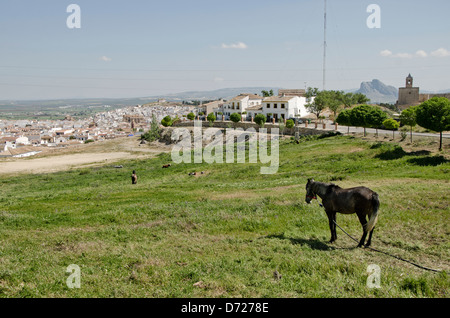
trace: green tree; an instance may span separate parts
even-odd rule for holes
[[[310,98],[317,96],[318,92],[319,94],[319,89],[317,88],[308,87],[305,93],[305,97],[308,99],[312,99]]]
[[[308,109],[309,113],[310,112],[316,115],[317,119],[319,119],[320,115],[328,106],[327,100],[328,98],[326,91],[320,91],[322,92],[318,92],[314,99],[314,100],[304,106]]]
[[[147,132],[141,135],[141,140],[145,140],[151,142],[152,142],[159,139],[161,134],[161,130],[159,124],[155,115],[153,113],[152,117],[152,121],[150,125],[150,130]]]
[[[286,127],[289,128],[289,129],[294,127],[295,124],[294,121],[295,120],[289,119],[286,121]]]
[[[237,123],[241,121],[241,115],[238,113],[232,113],[230,116],[230,120],[236,124]]]
[[[383,121],[383,125],[385,128],[393,131],[393,139],[395,139],[395,135],[394,134],[396,129],[398,129],[400,125],[398,122],[391,118],[389,118]]]
[[[190,120],[194,120],[195,118],[195,114],[192,112],[190,112],[187,116],[188,119]]]
[[[412,107],[410,107],[403,110],[400,116],[400,120],[403,125],[411,126],[410,127],[410,138],[412,144],[412,133],[413,127],[417,125],[416,116],[416,110],[415,112],[416,107],[414,106]]]
[[[265,97],[269,97],[274,95],[274,93],[272,89],[270,91],[264,90],[261,91],[262,96]]]
[[[254,119],[255,123],[262,128],[266,122],[267,120],[266,116],[263,114],[257,114]]]
[[[376,129],[376,134],[378,137],[378,129],[388,117],[386,113],[379,108],[377,107],[372,107],[372,110],[366,115],[368,116],[366,120],[370,126],[371,127]]]
[[[364,129],[364,136],[366,136],[366,128],[367,128],[371,127],[371,123],[370,123],[368,114],[372,111],[372,107],[368,105],[361,105],[354,107],[350,112],[350,121],[352,126],[361,127],[365,128]]]
[[[370,100],[367,96],[361,93],[356,93],[354,94],[353,95],[353,104],[359,104],[357,105],[364,104],[365,104],[369,102]]]
[[[325,91],[326,103],[327,107],[332,111],[334,116],[334,120],[335,120],[337,116],[336,116],[339,109],[343,104],[342,99],[342,92],[338,91]]]
[[[215,113],[210,113],[209,115],[208,113],[207,119],[211,124],[215,122],[216,118],[217,117],[213,114]]]
[[[348,132],[349,134],[349,129],[352,124],[351,122],[350,115],[351,110],[349,109],[343,109],[345,110],[341,111],[336,119],[336,121],[339,125],[348,126]]]
[[[170,116],[166,116],[162,119],[161,124],[165,127],[167,127],[172,126],[173,122],[171,117]]]
[[[415,110],[416,114],[416,118],[417,124],[423,127],[440,133],[440,139],[439,150],[442,151],[442,132],[445,131],[450,130],[450,100],[444,97],[434,97],[423,103],[418,106]]]
[[[354,94],[352,93],[345,93],[342,91],[341,91],[339,96],[342,104],[344,107],[344,109],[349,108],[354,105],[355,101]]]

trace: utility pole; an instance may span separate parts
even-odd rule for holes
[[[324,45],[323,64],[323,90],[327,89],[326,88],[326,58],[327,40],[326,36],[327,34],[327,0],[324,0]]]

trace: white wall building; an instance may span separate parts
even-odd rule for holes
[[[290,89],[286,89],[282,90],[279,90],[279,95],[264,98],[258,95],[250,94],[241,94],[235,97],[223,105],[222,111],[227,120],[232,113],[241,113],[246,112],[247,116],[242,116],[248,120],[258,114],[262,113],[269,119],[275,118],[276,122],[280,119],[299,118],[304,117],[310,114],[306,108],[307,101],[304,90]]]
[[[240,113],[247,112],[247,108],[256,106],[261,104],[263,100],[263,97],[253,94],[240,94],[227,102],[223,104],[222,111],[226,118],[230,116],[233,113]]]
[[[300,118],[308,115],[309,113],[305,106],[308,102],[307,103],[306,97],[294,96],[272,96],[264,99],[262,103],[262,113],[267,117],[274,118],[277,122],[280,118],[283,119],[296,118]]]
[[[20,145],[18,144],[25,145],[29,145],[30,143],[28,137],[22,136],[17,138],[15,143],[17,144],[15,145]]]

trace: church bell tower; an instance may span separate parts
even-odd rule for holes
[[[411,75],[410,73],[406,79],[406,88],[412,88],[413,86],[413,77]]]

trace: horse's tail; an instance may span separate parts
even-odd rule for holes
[[[380,203],[379,198],[377,193],[373,192],[372,199],[373,210],[366,228],[367,233],[368,232],[372,231],[376,224],[378,219],[378,212],[380,205]]]

